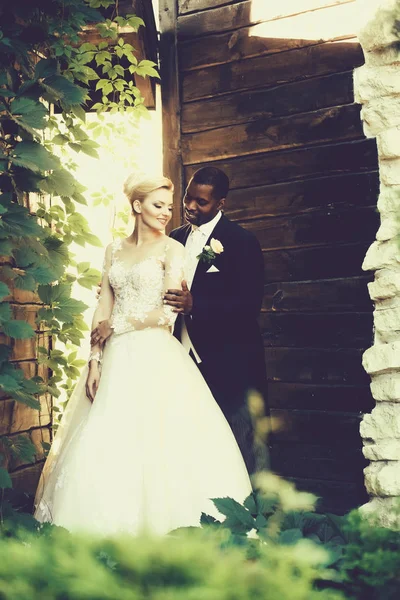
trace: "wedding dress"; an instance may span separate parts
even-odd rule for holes
[[[241,502],[251,491],[250,481],[239,449],[229,426],[195,364],[171,332],[176,315],[171,309],[163,304],[163,294],[167,288],[179,288],[183,277],[183,247],[173,240],[169,240],[162,254],[151,256],[137,263],[128,265],[120,259],[121,241],[113,242],[108,275],[114,294],[113,320],[115,328],[104,349],[100,384],[93,404],[87,399],[85,391],[87,366],[83,372],[64,414],[42,474],[35,501],[35,516],[40,522],[49,521],[73,531],[84,531],[106,535],[122,532],[136,534],[146,531],[156,534],[165,534],[179,526],[198,526],[202,511],[221,518],[210,498],[230,496]]]

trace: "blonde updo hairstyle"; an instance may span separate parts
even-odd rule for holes
[[[164,176],[158,176],[148,177],[138,180],[137,175],[133,174],[126,179],[123,188],[123,190],[129,201],[132,208],[132,212],[135,216],[139,212],[135,207],[135,203],[140,202],[141,204],[150,193],[158,189],[164,188],[173,192],[174,188],[173,184],[170,179]]]

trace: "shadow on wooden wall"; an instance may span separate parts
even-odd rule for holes
[[[372,308],[367,289],[369,278],[361,271],[362,260],[379,226],[376,206],[379,183],[375,141],[364,139],[360,117],[360,107],[354,103],[352,71],[363,63],[363,54],[354,33],[357,19],[353,0],[282,0],[277,4],[260,0],[179,0],[179,13],[177,17],[181,130],[181,161],[185,181],[201,166],[216,165],[229,175],[232,188],[227,201],[227,215],[258,236],[265,258],[265,296],[260,322],[263,332],[268,373],[268,403],[271,414],[279,418],[283,428],[271,438],[272,468],[322,497],[321,508],[342,513],[366,500],[362,470],[365,465],[358,429],[362,412],[369,412],[373,406],[368,378],[361,365],[361,352],[370,345],[372,336]]]

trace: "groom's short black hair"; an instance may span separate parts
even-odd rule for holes
[[[203,167],[195,172],[192,179],[196,184],[209,185],[213,187],[213,197],[218,200],[226,197],[229,190],[229,178],[223,171],[215,167]]]

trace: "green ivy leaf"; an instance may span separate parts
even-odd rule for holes
[[[209,526],[222,525],[220,524],[222,523],[213,517],[202,512],[201,514],[200,523],[203,526]]]
[[[54,96],[55,100],[59,100],[64,104],[68,106],[81,105],[87,97],[87,91],[83,88],[74,84],[65,77],[61,75],[53,75],[43,80],[42,85],[47,92]]]
[[[35,71],[35,78],[37,79],[46,78],[52,76],[56,74],[58,70],[58,61],[52,57],[47,59],[42,59],[36,64]]]
[[[129,14],[125,16],[128,22],[128,23],[133,29],[137,30],[141,26],[145,26],[144,20],[135,15],[131,15]]]
[[[33,462],[36,454],[36,449],[34,445],[30,439],[27,435],[19,435],[11,438],[8,438],[10,442],[8,448],[12,455],[16,458],[25,462]]]
[[[5,283],[0,281],[0,301],[1,301],[6,297],[10,295],[10,291],[8,287]]]
[[[35,331],[33,329],[29,324],[24,321],[18,320],[12,320],[7,322],[2,323],[1,327],[2,327],[4,333],[8,336],[17,339],[27,339],[32,337],[35,335]]]
[[[10,157],[14,165],[20,166],[35,172],[39,172],[54,169],[58,166],[59,162],[58,158],[50,154],[41,144],[30,141],[20,141],[13,151],[13,153]]]
[[[17,274],[14,280],[14,284],[16,288],[23,290],[30,291],[35,291],[37,286],[36,287],[36,282],[34,278],[30,273],[26,272],[24,273],[26,274]]]
[[[99,157],[98,153],[96,149],[99,145],[95,142],[89,140],[85,140],[81,142],[81,148],[82,152],[83,152],[89,156],[93,157],[98,159]]]
[[[15,391],[19,388],[19,383],[12,375],[6,374],[0,374],[0,388],[4,391],[2,392],[9,393]]]
[[[242,525],[248,529],[254,528],[255,523],[254,519],[249,511],[243,506],[232,498],[225,497],[227,498],[213,498],[212,500],[218,511],[231,520],[229,521]]]
[[[0,489],[8,489],[12,488],[12,482],[10,476],[8,472],[4,467],[0,467]]]
[[[18,97],[11,103],[10,110],[12,114],[22,125],[26,124],[30,127],[37,129],[44,129],[46,126],[46,118],[48,111],[46,107],[40,102],[38,102],[26,97]]]

